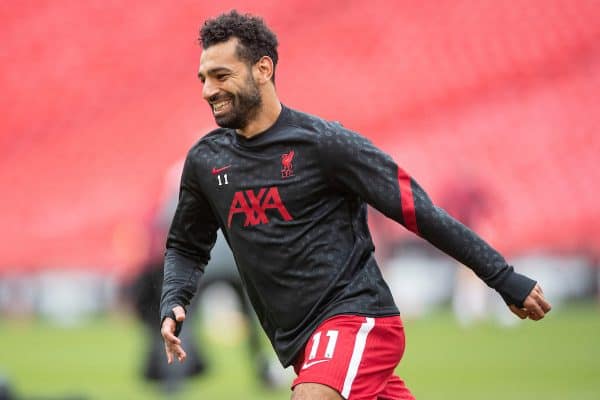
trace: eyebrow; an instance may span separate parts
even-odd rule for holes
[[[214,67],[216,68],[209,69],[206,73],[206,75],[214,75],[220,72],[232,72],[232,70],[228,68],[224,67]],[[198,72],[198,77],[201,79],[205,78],[204,77],[204,75],[200,72]]]

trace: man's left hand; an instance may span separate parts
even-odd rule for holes
[[[541,286],[537,283],[530,293],[524,301],[523,308],[519,308],[516,306],[511,304],[509,307],[512,312],[520,318],[524,319],[528,318],[535,321],[542,319],[551,309],[550,303],[545,298]]]

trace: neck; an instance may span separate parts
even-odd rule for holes
[[[263,132],[273,125],[277,120],[281,112],[282,107],[276,94],[275,93],[271,93],[263,96],[263,103],[261,108],[255,118],[251,121],[242,129],[238,129],[237,133],[248,139],[257,135]]]

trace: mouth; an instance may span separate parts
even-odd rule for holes
[[[223,114],[229,110],[230,108],[231,110],[232,101],[229,99],[224,99],[226,100],[221,100],[211,103],[213,114],[216,116]]]

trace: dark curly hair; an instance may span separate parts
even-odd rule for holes
[[[274,63],[272,81],[275,82],[275,67],[278,61],[278,56],[277,49],[278,43],[276,35],[267,27],[262,18],[254,16],[250,14],[239,14],[236,9],[212,19],[206,20],[200,30],[200,36],[199,40],[203,49],[219,43],[225,42],[234,37],[238,39],[240,43],[237,48],[237,53],[240,58],[252,65],[259,61],[261,57],[266,56],[270,57]]]

